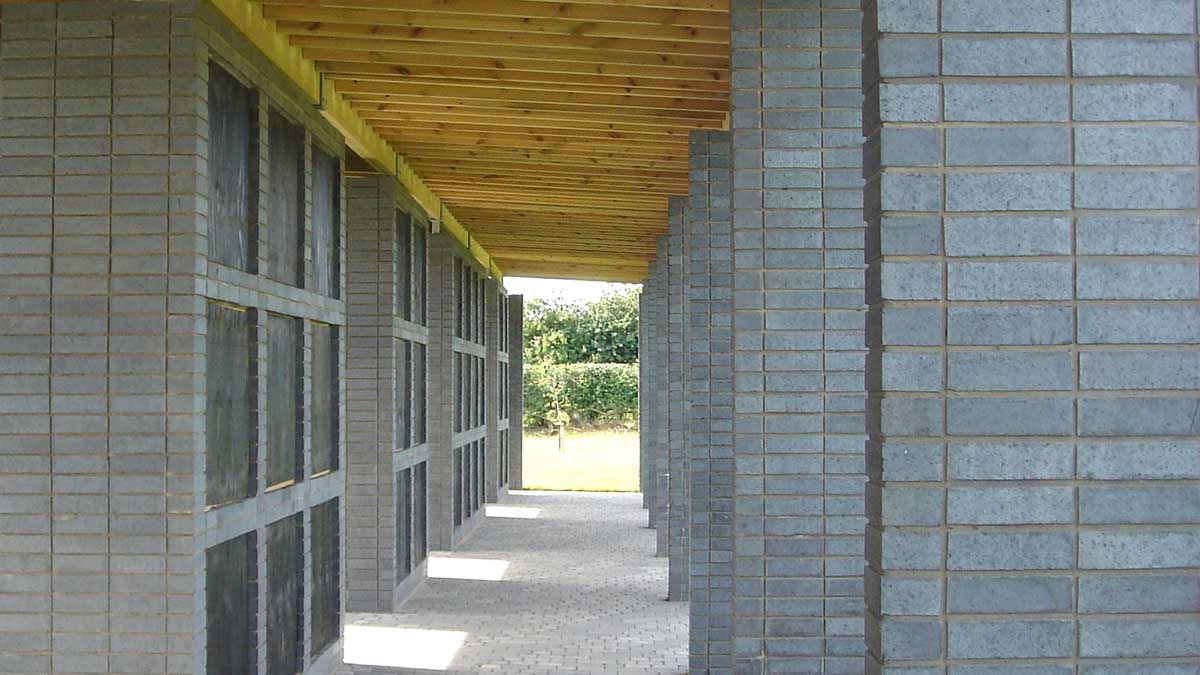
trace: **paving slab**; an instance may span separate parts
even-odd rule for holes
[[[395,614],[348,614],[346,633],[346,659],[370,662],[374,667],[348,665],[338,672],[349,675],[424,672],[530,674],[588,673],[659,674],[682,673],[687,671],[687,603],[666,602],[668,560],[655,557],[655,532],[647,527],[640,494],[517,491],[498,505],[489,505],[486,521],[452,554],[436,553],[430,559],[430,577]]]

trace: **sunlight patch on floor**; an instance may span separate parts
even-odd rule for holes
[[[351,664],[439,671],[447,671],[467,637],[467,632],[363,625],[352,624],[346,625],[344,644],[344,662]]]
[[[509,566],[509,561],[505,560],[433,556],[428,559],[427,568],[427,577],[433,578],[490,581],[498,581],[502,580]]]
[[[490,518],[535,519],[539,517],[541,512],[540,508],[531,507],[509,506],[490,504],[485,507],[485,515]]]

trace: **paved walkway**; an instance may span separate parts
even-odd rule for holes
[[[448,560],[431,560],[431,575],[471,578],[430,578],[396,615],[349,615],[347,633],[347,660],[370,639],[377,665],[410,667],[376,672],[422,673],[432,672],[525,674],[600,673],[646,674],[687,672],[687,604],[666,602],[667,560],[654,557],[654,532],[646,528],[640,494],[514,492],[499,508],[490,505],[488,518]]]

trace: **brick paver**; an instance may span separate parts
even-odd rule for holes
[[[687,604],[666,602],[667,559],[654,557],[655,532],[645,527],[646,516],[638,494],[515,492],[502,504],[526,516],[538,508],[537,519],[490,516],[456,552],[439,556],[462,559],[502,560],[510,563],[500,581],[430,578],[395,615],[357,614],[348,615],[347,650],[352,659],[360,640],[375,640],[392,666],[405,664],[403,640],[390,640],[388,631],[381,629],[368,638],[356,635],[356,626],[466,632],[462,645],[448,665],[450,673],[494,672],[509,675],[544,673],[679,673],[687,670]],[[417,669],[348,669],[344,672],[431,672]],[[422,644],[434,645],[442,634],[432,633]]]

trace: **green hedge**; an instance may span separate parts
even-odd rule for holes
[[[528,427],[554,427],[558,422],[571,423],[609,423],[632,424],[636,422],[638,410],[638,364],[577,363],[573,364],[534,364],[526,366],[524,376],[524,424]]]

